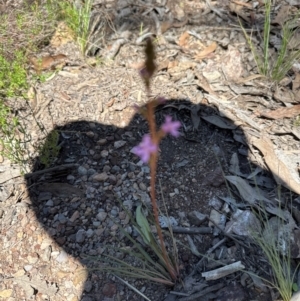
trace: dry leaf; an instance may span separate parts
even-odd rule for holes
[[[300,87],[300,73],[297,73],[294,80],[293,80],[292,84],[292,88],[293,92],[297,91]]]
[[[271,23],[276,24],[278,24],[282,26],[286,21],[288,19],[289,7],[290,6],[281,6],[281,7],[278,12],[273,22]]]
[[[282,161],[278,159],[273,148],[273,145],[270,139],[266,137],[257,138],[253,136],[248,135],[248,141],[257,148],[261,151],[264,157],[264,160],[269,169],[272,173],[277,184],[282,185],[293,191],[298,194],[300,194],[300,184],[294,180],[292,175],[289,170],[286,166]]]
[[[293,105],[295,106],[281,108],[261,114],[261,116],[271,119],[291,118],[300,115],[300,105]]]
[[[74,40],[75,35],[73,31],[63,22],[60,22],[58,25],[56,30],[50,41],[50,45],[53,47],[58,47],[67,43]]]
[[[253,7],[251,4],[240,1],[234,0],[232,0],[232,2],[238,5],[248,7],[246,8],[252,9]]]
[[[195,54],[195,59],[200,60],[204,59],[205,58],[216,50],[217,46],[217,44],[218,43],[214,42],[212,43],[206,48],[196,55]]]
[[[170,69],[174,68],[178,66],[178,61],[170,61],[168,65],[168,69]]]
[[[47,56],[42,58],[30,57],[29,60],[33,65],[34,68],[37,73],[39,73],[44,70],[50,69],[54,69],[57,67],[61,67],[65,65],[66,63],[67,56],[63,54],[59,54],[57,55],[51,56]]]
[[[188,32],[187,31],[185,32],[180,36],[178,41],[178,45],[182,47],[187,47],[188,41],[189,43],[190,36]]]
[[[161,62],[160,62],[157,68],[157,71],[160,71],[164,69],[168,69],[168,67],[170,63],[170,62],[169,60],[165,60]]]

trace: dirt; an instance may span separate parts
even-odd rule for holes
[[[146,121],[131,107],[136,103],[141,106],[146,99],[144,88],[136,68],[143,60],[143,46],[134,42],[138,32],[131,30],[134,36],[119,49],[113,61],[99,66],[92,66],[83,59],[74,42],[53,49],[47,48],[42,51],[46,55],[62,54],[68,56],[68,64],[49,80],[36,86],[36,102],[19,104],[16,110],[23,118],[35,142],[42,140],[42,133],[29,113],[31,109],[47,130],[49,138],[52,131],[59,132],[59,154],[46,171],[37,154],[32,163],[32,168],[24,178],[14,178],[4,185],[10,192],[9,197],[2,201],[0,206],[2,251],[0,255],[0,297],[5,300],[85,300],[144,300],[141,296],[114,275],[104,273],[97,256],[108,253],[118,258],[125,258],[131,266],[137,264],[136,259],[122,254],[118,247],[134,247],[118,229],[118,223],[150,252],[128,218],[120,201],[133,215],[138,205],[143,204],[151,212],[149,192],[150,173],[148,165],[143,163],[131,151],[149,130]],[[155,76],[152,85],[152,93],[169,99],[156,110],[157,125],[161,125],[166,114],[181,122],[180,138],[167,137],[161,142],[157,174],[157,201],[163,214],[173,217],[181,227],[194,229],[212,226],[208,219],[198,224],[192,216],[194,210],[210,217],[214,208],[223,213],[228,223],[234,209],[221,199],[230,196],[246,208],[252,207],[243,200],[237,190],[225,181],[224,176],[232,173],[230,167],[233,154],[238,155],[240,171],[249,175],[258,165],[265,168],[261,173],[272,185],[264,190],[265,195],[274,200],[277,196],[277,185],[263,163],[262,154],[257,151],[253,153],[245,138],[249,133],[243,127],[251,117],[253,128],[258,125],[267,127],[272,123],[257,118],[257,111],[279,105],[263,89],[266,84],[262,81],[256,83],[260,92],[253,93],[253,85],[248,86],[249,94],[233,92],[236,82],[229,78],[247,76],[253,66],[241,31],[202,31],[203,38],[189,47],[174,43],[186,29],[170,27],[157,48],[158,63],[170,60]],[[152,301],[191,300],[240,301],[247,300],[276,301],[279,297],[277,292],[245,272],[252,272],[271,281],[271,269],[259,247],[244,236],[227,235],[213,226],[213,233],[189,235],[199,254],[209,254],[208,250],[225,238],[224,242],[212,252],[213,261],[193,254],[187,233],[173,233],[178,242],[179,278],[173,288],[136,278],[123,278]],[[182,21],[187,14],[192,21],[201,13],[200,23],[187,22],[188,30],[194,30],[202,24],[227,28],[236,16],[226,12],[229,2],[213,3],[214,10],[208,9],[206,1],[188,1],[182,10],[180,1],[172,1],[169,7],[175,19]],[[204,60],[196,61],[197,47],[205,48],[215,39],[222,45],[226,39],[239,50],[234,55],[243,57],[234,61],[234,73],[223,59],[225,52],[231,60],[230,47],[220,45],[214,53],[208,53]],[[240,117],[232,120],[226,115],[226,126],[214,125],[213,117],[224,117],[219,102],[210,102],[209,95],[224,100],[224,105],[232,99],[245,115],[242,123]],[[200,273],[240,261],[246,269],[212,281],[205,281]],[[299,141],[289,137],[279,149],[293,151],[299,149]],[[282,204],[292,199],[294,207],[300,209],[295,200],[297,195],[282,187]],[[293,119],[275,122],[278,126],[292,127]],[[100,55],[109,56],[114,38]],[[202,296],[188,296],[198,291],[203,292]],[[168,250],[172,250],[171,241],[166,239]],[[215,76],[223,79],[209,81]],[[224,78],[220,70],[227,70]],[[297,262],[296,258],[292,263],[293,268]],[[98,13],[103,8],[99,3]],[[249,101],[241,102],[248,97]]]

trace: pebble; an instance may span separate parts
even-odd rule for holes
[[[72,215],[70,219],[71,222],[74,222],[77,218],[78,220],[78,218],[80,215],[79,211],[75,211]]]
[[[66,252],[65,251],[61,251],[59,255],[56,257],[56,261],[60,263],[63,263],[67,261],[68,260],[68,256]]]
[[[45,205],[46,206],[52,207],[54,204],[54,203],[52,199],[50,199],[50,201],[49,199]]]
[[[64,214],[59,214],[58,216],[58,220],[61,224],[65,224],[67,221],[67,219]]]
[[[25,271],[28,272],[34,267],[31,265],[25,265],[24,268]]]
[[[92,168],[89,168],[87,171],[87,175],[90,176],[95,174],[96,172],[96,170]]]
[[[106,217],[107,217],[107,213],[103,211],[102,211],[98,213],[96,217],[98,220],[102,222],[105,221]]]
[[[115,141],[114,143],[114,147],[117,149],[118,149],[122,147],[126,144],[126,141],[120,140],[119,141]]]
[[[107,180],[108,176],[106,172],[102,172],[104,173],[97,173],[92,176],[92,181],[98,182],[102,182]]]
[[[106,150],[102,150],[101,153],[100,152],[102,158],[106,158],[109,154],[110,153]]]
[[[94,231],[92,229],[88,229],[86,232],[86,236],[89,238],[90,238],[94,235]]]
[[[108,142],[107,141],[106,139],[101,139],[97,141],[97,144],[100,145],[104,145]]]
[[[81,176],[87,175],[87,169],[85,167],[81,166],[79,166],[78,169],[78,174]]]
[[[86,231],[82,229],[80,229],[76,234],[76,241],[77,243],[81,243],[84,242],[86,235]]]
[[[139,184],[139,188],[144,191],[148,190],[147,189],[147,186],[142,182],[140,183]]]

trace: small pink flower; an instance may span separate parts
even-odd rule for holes
[[[172,136],[177,137],[181,134],[180,133],[178,130],[179,129],[181,125],[179,121],[172,121],[172,120],[171,116],[165,116],[165,121],[161,128],[162,128],[163,132],[167,134],[171,134]]]
[[[149,161],[150,157],[151,154],[157,152],[158,147],[157,146],[157,145],[153,143],[149,134],[145,134],[143,138],[141,143],[135,147],[133,148],[131,152],[140,157],[143,162],[146,163]]]

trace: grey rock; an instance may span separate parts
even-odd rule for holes
[[[85,167],[81,166],[79,166],[78,169],[78,174],[81,176],[87,175],[87,169]]]
[[[89,168],[87,171],[87,175],[90,176],[96,173],[96,170],[92,168]]]
[[[203,214],[195,210],[191,212],[189,212],[187,216],[189,221],[190,221],[190,223],[196,226],[200,226],[206,219],[206,215]]]
[[[111,211],[111,215],[114,217],[116,217],[118,215],[118,211],[116,209],[112,209]]]
[[[84,289],[86,292],[90,292],[92,289],[92,282],[88,280],[85,282]]]
[[[94,231],[92,229],[88,229],[86,232],[86,236],[89,238],[90,238],[94,235]]]
[[[52,199],[50,199],[50,201],[49,199],[45,205],[46,206],[52,207],[54,204]]]
[[[67,219],[64,214],[59,214],[58,216],[58,220],[61,224],[65,224],[67,221]]]
[[[103,211],[102,211],[98,213],[96,217],[98,220],[102,222],[105,221],[106,217],[107,217],[107,213]]]
[[[86,231],[82,229],[80,229],[76,234],[76,241],[77,243],[81,243],[84,242],[84,241],[86,237]]]
[[[119,172],[120,171],[120,167],[116,165],[114,165],[111,170],[112,171],[110,172],[114,174]]]
[[[144,191],[148,190],[147,189],[147,186],[142,182],[140,183],[139,184],[139,188]]]
[[[115,142],[114,141],[114,146],[117,150],[118,149],[122,147],[126,144],[126,141],[120,140]]]

